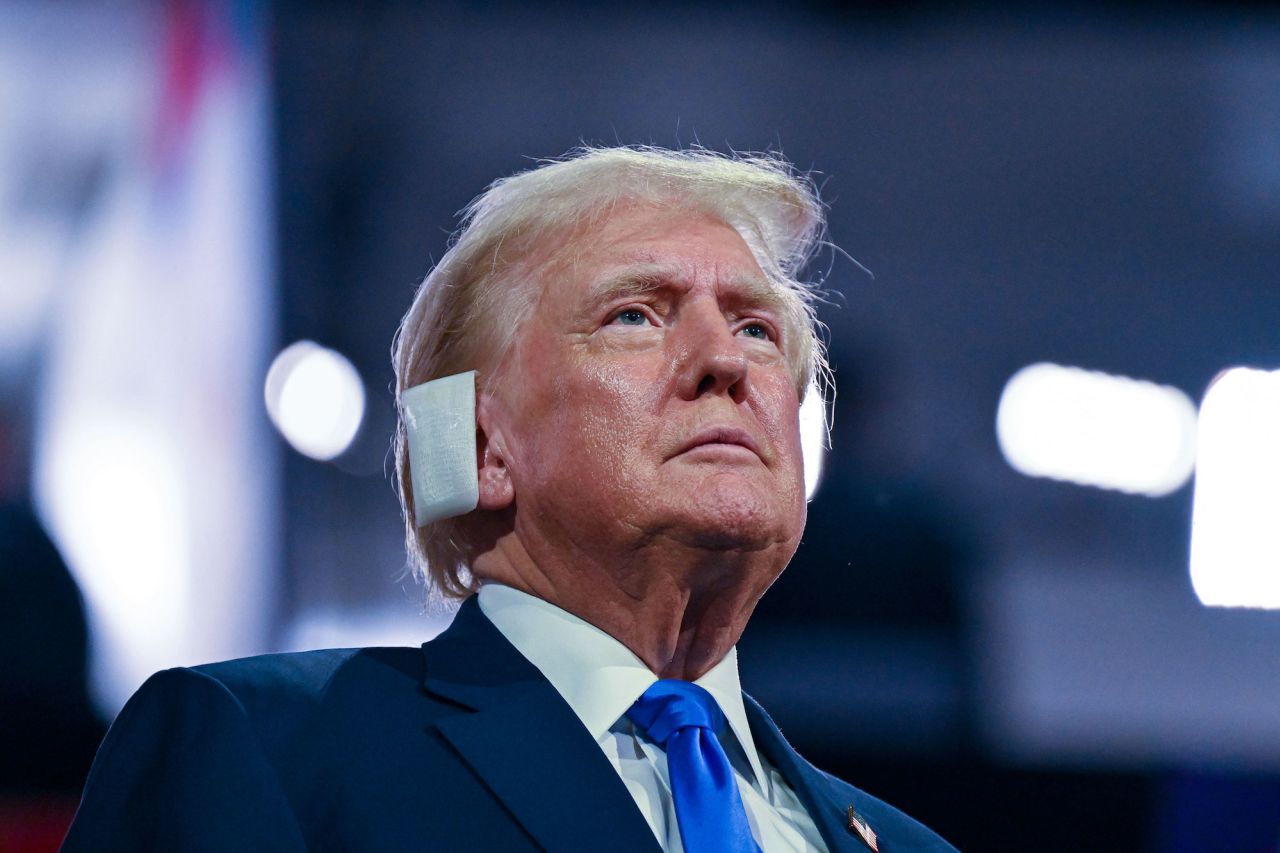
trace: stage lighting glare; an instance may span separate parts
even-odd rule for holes
[[[1020,473],[1158,498],[1175,490],[1187,481],[1195,465],[1196,408],[1190,399],[1178,389],[1146,381],[1041,362],[1019,370],[1006,384],[998,406],[996,429],[999,446],[1008,463]]]
[[[1208,388],[1200,409],[1197,471],[1193,503],[1190,567],[1191,581],[1197,597],[1204,605],[1280,609],[1280,371],[1235,368],[1222,373]]]
[[[354,366],[342,354],[305,340],[294,343],[282,351],[271,364],[265,383],[265,403],[272,421],[292,447],[305,455],[321,461],[334,459],[350,446],[363,419],[365,403],[363,384]]]
[[[103,706],[118,709],[132,690],[157,669],[172,664],[172,655],[186,652],[192,604],[189,584],[191,507],[183,488],[190,465],[163,430],[142,416],[103,408],[91,417],[62,423],[50,437],[59,452],[49,457],[41,481],[40,504],[43,517],[58,520],[53,532],[86,597],[93,633],[92,692]]]
[[[816,384],[811,384],[801,406],[799,415],[806,498],[812,500],[820,481],[826,449],[829,443],[829,434],[826,406],[821,393]]]

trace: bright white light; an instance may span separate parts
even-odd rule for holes
[[[86,595],[94,632],[94,693],[117,709],[129,693],[159,666],[172,662],[155,660],[157,649],[166,654],[183,653],[190,619],[190,503],[184,491],[187,472],[183,458],[164,431],[143,417],[102,409],[93,417],[64,422],[46,438],[59,452],[47,455],[38,473],[38,499],[42,515],[52,521],[57,540]]]
[[[1149,382],[1041,362],[1021,369],[1007,382],[999,404],[996,426],[999,445],[1010,466],[1025,474],[1157,497],[1172,492],[1186,482],[1195,465],[1196,407],[1181,390]]]
[[[1191,580],[1197,596],[1205,605],[1280,608],[1280,372],[1238,368],[1224,372],[1210,385],[1201,407],[1198,455],[1191,539]]]
[[[810,385],[804,401],[801,405],[799,416],[806,497],[812,499],[820,481],[825,453],[829,440],[826,405],[820,390],[816,383]]]
[[[296,450],[314,459],[329,460],[341,454],[351,443],[363,418],[365,398],[362,382],[354,366],[341,354],[308,341],[300,341],[289,346],[276,357],[268,372],[265,385],[265,400],[270,417],[282,434]]]

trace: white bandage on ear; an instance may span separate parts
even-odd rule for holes
[[[478,506],[476,435],[475,371],[468,371],[427,382],[405,390],[400,396],[400,406],[406,429],[416,526],[421,527],[432,522],[465,514]]]

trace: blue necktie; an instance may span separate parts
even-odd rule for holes
[[[715,734],[724,724],[723,712],[705,689],[690,682],[669,679],[657,681],[628,710],[627,717],[665,751],[678,826],[686,853],[760,853],[752,835],[731,766]]]

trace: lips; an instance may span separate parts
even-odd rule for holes
[[[679,455],[703,446],[714,445],[730,445],[743,447],[760,457],[759,447],[750,434],[741,428],[723,426],[703,428],[681,446],[676,455]]]

